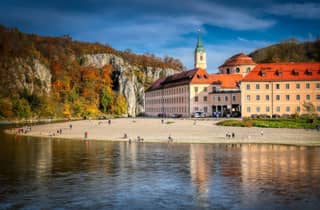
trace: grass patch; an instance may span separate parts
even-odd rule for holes
[[[246,127],[250,127],[255,126],[253,127],[273,128],[297,128],[312,129],[316,129],[317,125],[320,125],[320,119],[299,118],[288,118],[268,119],[253,119],[247,118],[249,119],[237,120],[227,120],[217,123],[217,125],[226,126]]]
[[[176,122],[173,121],[167,121],[166,124],[172,124]]]

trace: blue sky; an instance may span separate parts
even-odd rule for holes
[[[196,30],[201,28],[203,40],[207,53],[208,72],[216,72],[218,67],[226,59],[236,53],[242,52],[249,53],[256,49],[294,37],[301,41],[308,41],[320,36],[320,1],[256,0],[219,0],[215,1],[203,0],[62,0],[48,1],[26,0],[1,0],[0,5],[0,24],[16,27],[25,32],[44,35],[57,36],[68,34],[77,40],[95,42],[106,43],[117,49],[122,50],[130,49],[137,53],[152,53],[158,56],[169,55],[180,59],[188,69],[193,68],[193,53],[196,42]]]

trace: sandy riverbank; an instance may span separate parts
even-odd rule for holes
[[[84,133],[88,131],[88,140],[126,141],[130,138],[134,141],[139,136],[144,139],[144,142],[159,142],[168,143],[168,135],[171,135],[174,143],[254,143],[277,144],[299,145],[320,146],[320,132],[315,130],[293,129],[271,128],[254,128],[228,127],[216,126],[216,121],[211,119],[207,120],[177,119],[166,119],[163,124],[160,119],[138,118],[120,118],[118,119],[112,119],[110,126],[107,120],[87,120],[49,124],[32,126],[32,131],[21,135],[55,138],[78,139],[84,140]],[[235,133],[235,138],[226,138],[226,133]],[[57,134],[57,129],[62,129],[62,134]],[[128,138],[123,138],[126,132]],[[68,127],[72,123],[72,130]],[[263,135],[260,134],[262,130]]]

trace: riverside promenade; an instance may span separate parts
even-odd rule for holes
[[[110,124],[107,120],[85,120],[59,123],[55,123],[40,125],[33,125],[31,131],[17,135],[22,135],[53,138],[59,138],[81,140],[130,141],[134,142],[141,138],[146,142],[160,142],[167,143],[170,135],[173,143],[230,143],[234,144],[239,143],[253,143],[276,144],[293,145],[320,146],[320,132],[316,130],[296,129],[272,128],[261,128],[253,127],[249,128],[243,127],[230,127],[218,126],[215,124],[219,121],[212,119],[164,119],[164,120],[152,118],[117,118],[110,120]],[[13,134],[17,131],[11,131]],[[87,138],[84,137],[87,132]]]

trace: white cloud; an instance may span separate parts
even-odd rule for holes
[[[285,16],[289,16],[293,18],[306,19],[316,19],[316,20],[320,19],[320,4],[318,3],[288,3],[284,4],[276,4],[267,9],[266,12],[274,15]]]

